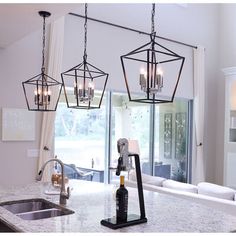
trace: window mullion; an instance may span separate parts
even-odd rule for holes
[[[149,156],[150,170],[150,174],[153,175],[154,175],[154,157],[155,149],[154,151],[155,146],[154,148],[155,138],[155,105],[153,104],[151,105],[150,106],[150,132],[149,139],[150,137],[149,148]]]
[[[105,151],[105,161],[104,165],[105,165],[104,179],[104,183],[110,183],[110,172],[111,156],[112,138],[112,124],[111,118],[112,120],[112,113],[111,115],[112,109],[112,101],[111,96],[112,98],[112,93],[111,91],[107,91],[106,111],[106,132]]]
[[[192,183],[192,144],[193,126],[193,100],[189,100],[191,101],[188,101],[188,119],[187,138],[188,142],[187,149],[187,183]]]

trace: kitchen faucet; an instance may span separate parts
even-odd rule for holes
[[[41,169],[36,177],[36,180],[39,181],[42,179],[43,174],[45,167],[49,162],[54,161],[58,162],[61,166],[62,179],[61,186],[60,199],[59,203],[62,205],[66,205],[66,200],[69,199],[70,195],[70,189],[71,188],[67,187],[67,192],[65,189],[64,171],[64,165],[62,161],[56,158],[52,158],[54,159],[51,159],[44,163],[42,167],[41,168]]]

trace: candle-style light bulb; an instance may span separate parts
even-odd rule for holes
[[[47,94],[48,94],[46,89],[44,87],[43,91],[42,95],[43,94],[42,102],[43,100],[43,105],[46,105],[47,103]]]
[[[36,106],[38,103],[38,92],[36,88],[34,91],[34,100]]]
[[[40,104],[41,94],[41,90],[38,88],[39,89],[35,88],[34,93],[35,97],[34,95],[35,106],[36,105]]]
[[[88,86],[89,88],[94,89],[95,86],[93,81],[89,81]]]
[[[74,82],[74,95],[77,95],[77,84],[78,83]]]
[[[145,69],[146,68],[141,67],[140,70],[140,74],[146,75],[147,73]]]
[[[83,85],[81,84],[79,84],[78,88],[81,89],[83,89]]]
[[[50,104],[51,96],[52,93],[50,89],[48,91],[48,97],[47,101],[48,99],[48,104]]]
[[[83,96],[83,85],[80,83],[78,86],[78,94],[80,98]]]
[[[159,66],[157,69],[156,83],[157,83],[158,92],[161,92],[161,90],[163,86],[163,71]]]
[[[142,67],[141,66],[140,70],[139,85],[141,86],[141,90],[145,92],[146,92],[146,90],[147,84],[146,84],[147,82],[146,77],[147,79],[147,74],[146,70]]]
[[[94,95],[94,88],[95,86],[93,81],[92,80],[88,82],[88,99],[91,100],[93,99]]]
[[[161,68],[157,68],[157,74],[161,75],[162,77],[163,75],[163,70]]]

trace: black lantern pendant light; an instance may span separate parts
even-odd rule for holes
[[[66,101],[69,108],[84,109],[93,109],[100,108],[105,90],[106,85],[108,77],[108,74],[104,72],[96,67],[87,62],[87,53],[86,49],[87,45],[87,3],[85,5],[85,18],[84,29],[85,33],[84,38],[84,49],[83,62],[76,66],[66,71],[61,74]],[[96,87],[98,87],[103,91],[95,93],[95,81],[96,83]]]
[[[49,76],[45,73],[45,18],[50,16],[51,14],[49,12],[43,11],[39,11],[39,15],[44,18],[43,19],[43,39],[42,60],[42,64],[41,73],[24,82],[22,82],[24,93],[26,99],[28,110],[33,111],[56,111],[57,106],[59,99],[62,87],[62,83],[61,83]]]
[[[152,23],[150,37],[151,41],[144,45],[130,52],[125,55],[121,56],[121,61],[127,90],[130,101],[137,102],[154,104],[172,102],[174,98],[179,81],[185,58],[177,54],[163,46],[155,42],[156,34],[154,24],[155,8],[155,4],[152,4],[151,25]],[[140,91],[139,93],[136,91]]]

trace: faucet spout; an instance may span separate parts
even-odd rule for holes
[[[39,172],[37,176],[36,175],[36,180],[39,181],[42,179],[43,173],[45,168],[48,163],[54,161],[58,162],[61,166],[62,181],[61,186],[60,199],[60,203],[61,205],[65,205],[66,204],[66,200],[69,199],[70,195],[70,190],[68,186],[67,191],[65,190],[65,186],[64,169],[64,165],[62,161],[56,158],[52,158],[54,159],[51,159],[44,163]]]

